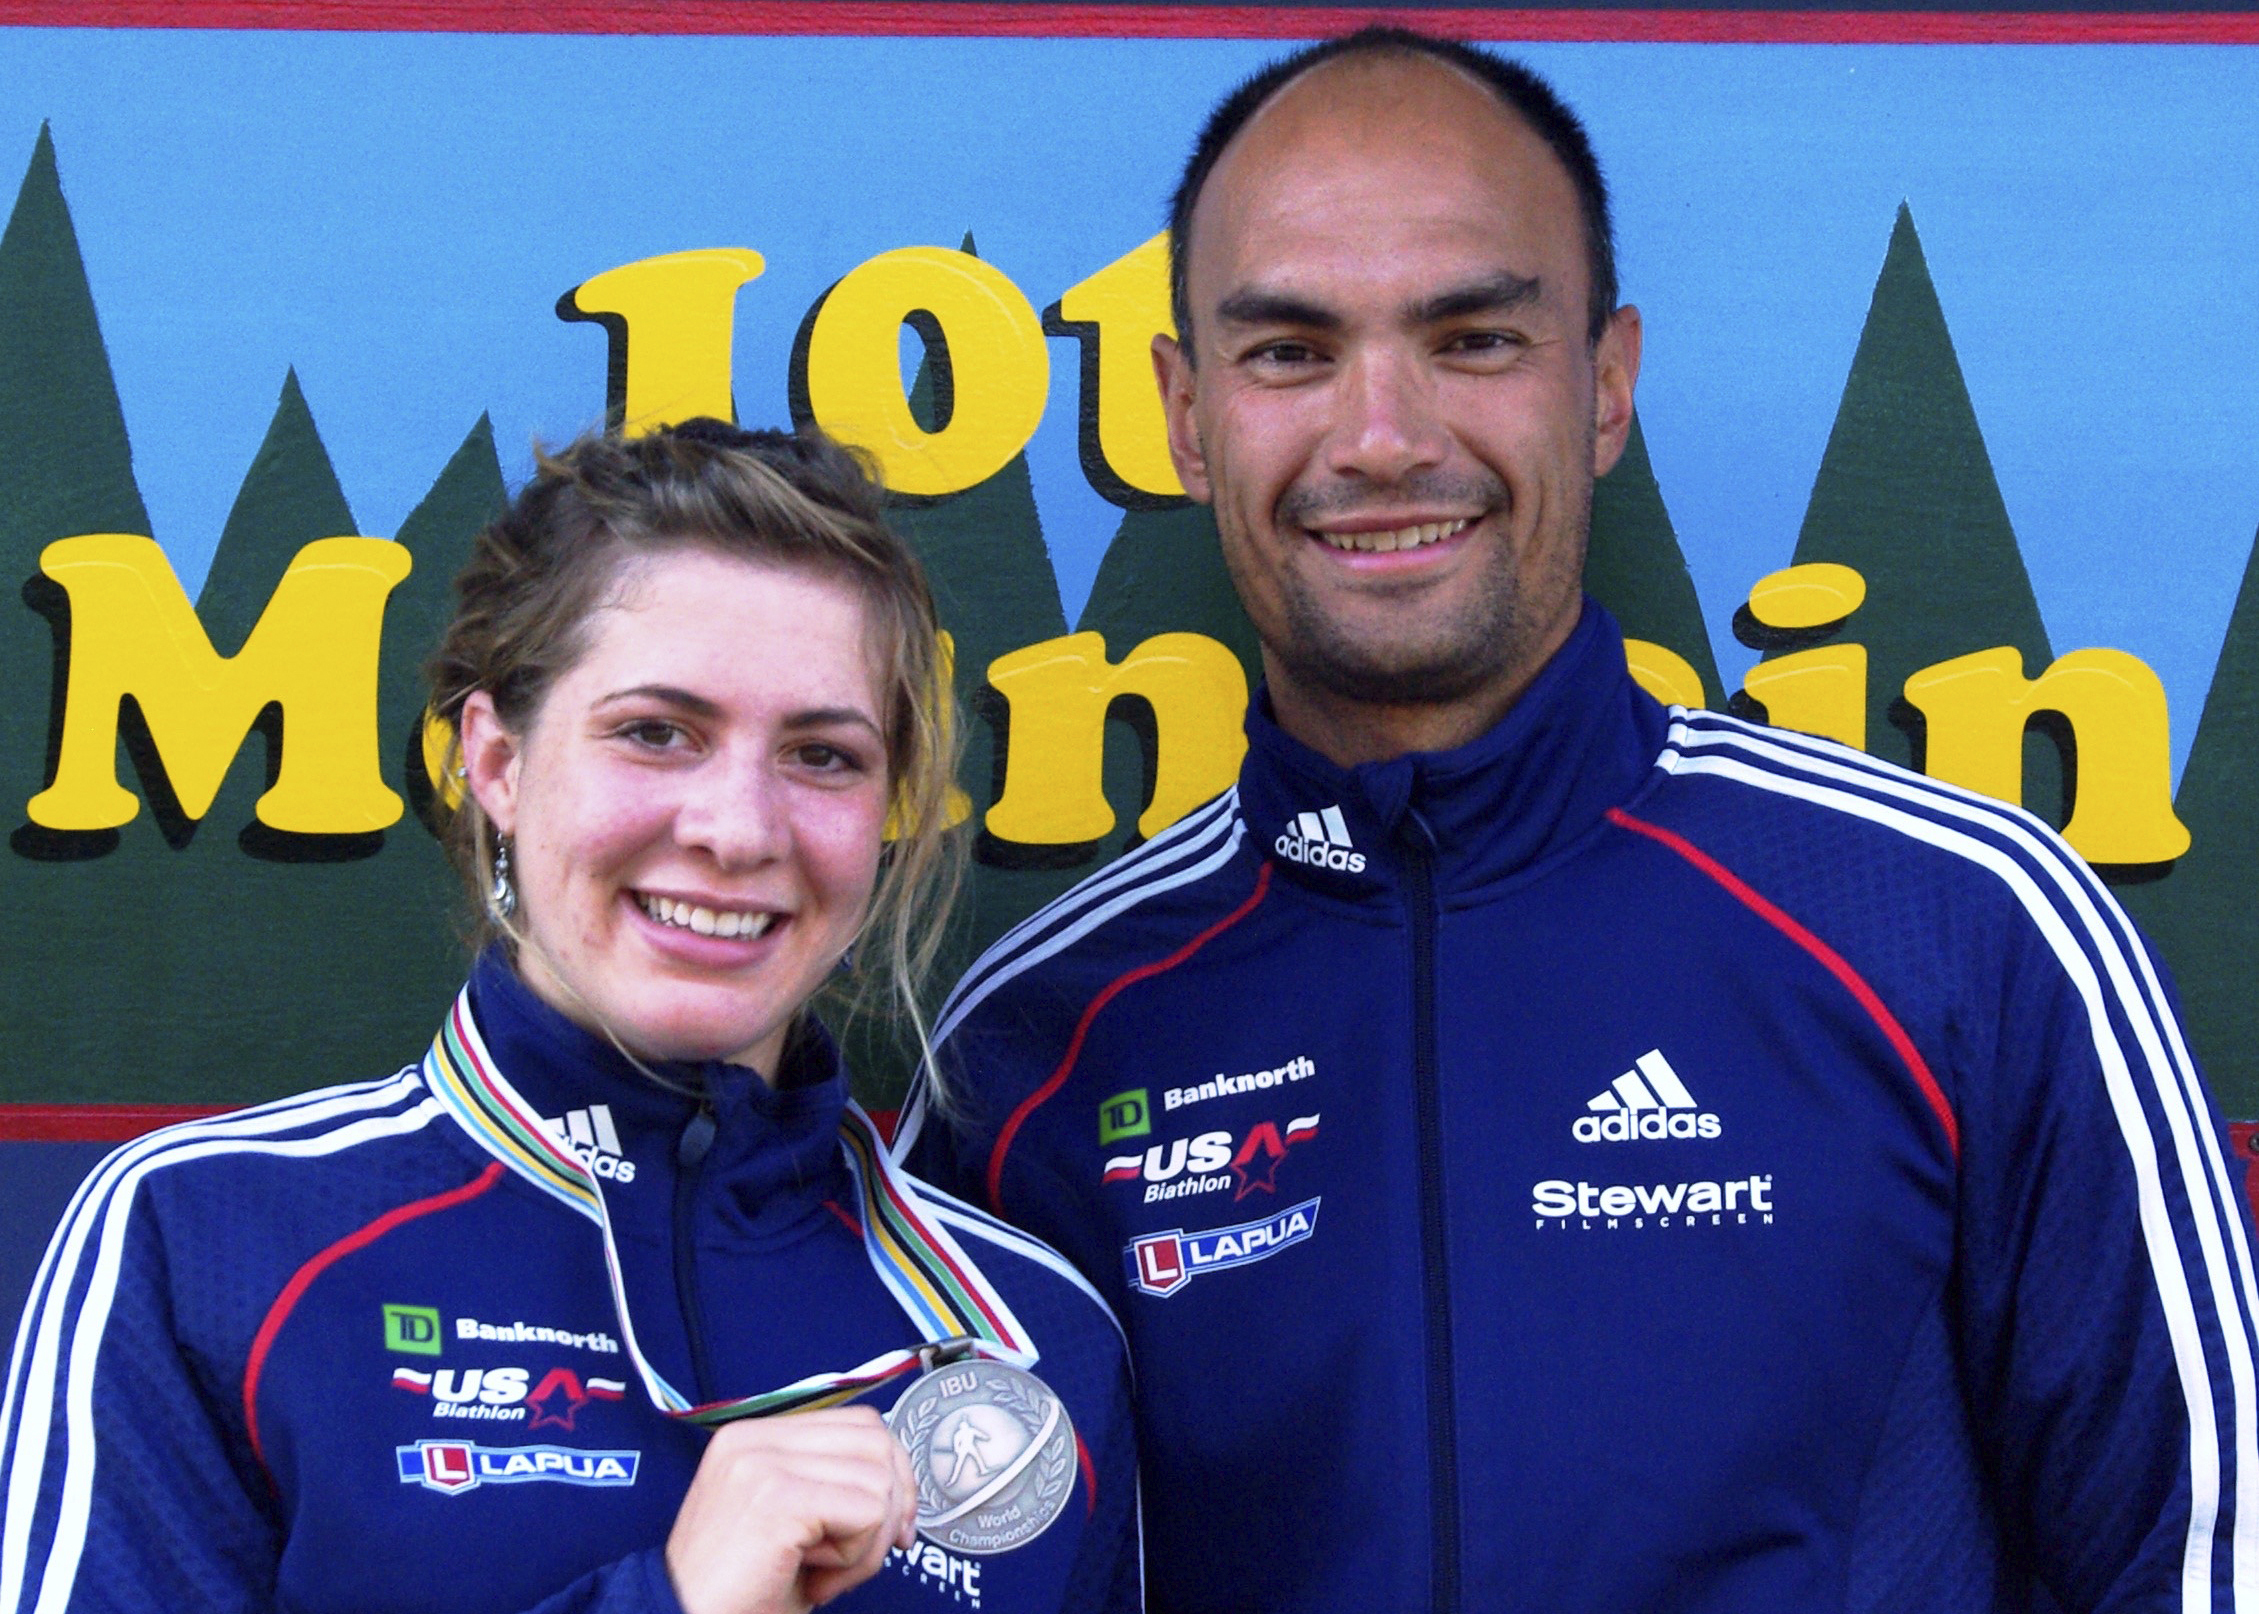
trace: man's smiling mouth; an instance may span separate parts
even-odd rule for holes
[[[1312,535],[1336,550],[1382,553],[1416,549],[1454,535],[1470,525],[1472,518],[1460,518],[1449,521],[1423,524],[1381,531],[1347,532],[1308,529]]]
[[[700,935],[732,939],[752,939],[763,935],[777,918],[776,913],[718,910],[656,895],[636,892],[636,900],[644,912],[658,923],[688,930]]]

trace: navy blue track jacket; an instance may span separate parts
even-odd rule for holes
[[[624,1351],[596,1226],[506,1169],[453,1120],[416,1070],[167,1130],[121,1148],[82,1187],[42,1266],[17,1342],[6,1398],[0,1608],[11,1614],[278,1610],[676,1614],[660,1550],[709,1436],[654,1409]],[[865,1257],[837,1135],[847,1082],[821,1033],[797,1037],[780,1090],[735,1065],[662,1068],[708,1102],[659,1087],[538,1000],[491,954],[473,973],[473,1009],[488,1046],[510,1080],[604,1180],[637,1336],[657,1370],[698,1401],[770,1390],[814,1373],[842,1371],[919,1337]],[[1064,1400],[1084,1449],[1074,1497],[1049,1531],[1012,1553],[970,1559],[921,1542],[832,1609],[1129,1612],[1139,1608],[1135,1479],[1123,1345],[1103,1307],[1050,1251],[935,1194],[927,1209],[991,1279],[1042,1355],[1035,1370]]]
[[[936,1028],[967,1095],[954,1128],[912,1107],[898,1144],[921,1168],[1051,1241],[1089,1274],[1123,1317],[1137,1365],[1153,1606],[1192,1611],[1510,1610],[1546,1614],[2022,1609],[2036,1579],[2068,1609],[2160,1613],[2259,1607],[2259,1462],[2250,1220],[2158,965],[2101,883],[2033,817],[1818,740],[1655,704],[1629,680],[1616,627],[1590,603],[1574,636],[1497,728],[1462,749],[1340,770],[1284,736],[1256,703],[1241,783],[1010,933],[968,973]]]

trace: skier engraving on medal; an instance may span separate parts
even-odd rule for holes
[[[910,1452],[919,1490],[918,1527],[920,1534],[952,1551],[975,1555],[1001,1554],[1034,1539],[1062,1514],[1073,1489],[1076,1438],[1062,1402],[1039,1378],[1004,1363],[968,1358],[936,1369],[913,1384],[889,1415],[890,1424]]]

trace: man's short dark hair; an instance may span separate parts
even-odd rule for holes
[[[1294,80],[1327,62],[1346,56],[1410,55],[1427,57],[1464,71],[1485,85],[1542,139],[1567,172],[1576,191],[1584,227],[1589,287],[1589,340],[1598,342],[1618,301],[1614,238],[1607,187],[1584,126],[1548,82],[1526,66],[1481,48],[1396,27],[1376,25],[1296,51],[1250,76],[1216,107],[1201,130],[1171,201],[1170,277],[1172,314],[1189,360],[1193,354],[1187,278],[1191,216],[1208,178],[1226,147],[1257,111]]]

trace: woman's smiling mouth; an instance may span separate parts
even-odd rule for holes
[[[634,898],[646,915],[661,924],[723,939],[754,939],[764,934],[779,916],[773,912],[718,909],[653,894],[637,892]]]

